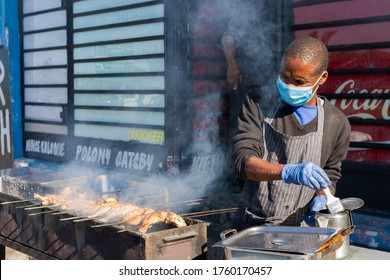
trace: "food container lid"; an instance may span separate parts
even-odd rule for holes
[[[354,210],[360,208],[364,205],[364,201],[363,200],[359,198],[352,197],[350,198],[346,198],[341,200],[341,202],[343,206],[346,210]]]
[[[219,242],[214,246],[221,247],[225,247],[231,249],[258,250],[263,251],[273,251],[293,253],[314,254],[316,250],[332,238],[338,232],[334,229],[330,228],[308,227],[288,226],[260,226],[246,229]]]

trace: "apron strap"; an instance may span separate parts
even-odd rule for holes
[[[317,101],[318,119],[317,132],[323,133],[324,129],[324,110],[323,105],[324,107],[324,101],[320,98],[317,95]]]

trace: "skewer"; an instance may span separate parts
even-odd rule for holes
[[[14,207],[17,209],[27,208],[33,206],[30,204],[26,205],[18,206]],[[37,206],[42,206],[39,204],[34,204]]]
[[[198,212],[194,212],[190,213],[182,214],[180,216],[189,218],[194,217],[206,216],[209,215],[226,213],[231,212],[238,210],[238,207],[233,207],[235,208],[230,208],[215,210],[202,211]]]
[[[32,210],[37,209],[48,208],[53,207],[60,206],[60,204],[52,204],[54,205],[50,205],[42,206],[44,205],[40,206],[30,207],[24,208],[24,210]]]
[[[81,212],[93,206],[94,204],[93,202],[92,204],[72,214],[76,214]],[[86,216],[73,216],[75,217],[71,217],[62,219],[59,221],[64,220],[64,221],[67,220],[71,220],[71,218],[73,219],[74,218],[83,218]],[[64,211],[57,213],[53,213],[52,215],[68,214],[70,214],[69,212],[65,212]]]
[[[110,194],[123,192],[135,190],[135,188],[130,188],[126,189],[122,189],[111,191],[103,192],[98,193],[100,194]]]
[[[77,222],[75,223],[80,222],[94,220],[96,219],[91,217],[88,218],[87,216],[86,218],[78,219],[73,220],[73,222]]]
[[[2,202],[1,205],[13,204],[26,202],[37,201],[34,199],[24,199],[26,200],[22,200],[12,201]]]
[[[92,225],[91,228],[96,228],[110,226],[114,226],[120,224],[121,221],[120,220],[115,222],[109,223],[100,224],[96,225]]]
[[[68,185],[72,185],[76,183],[78,184],[87,182],[87,178],[84,176],[79,176],[77,177],[71,178],[58,180],[56,181],[42,182],[39,184],[43,185],[48,186],[55,186],[67,184]]]
[[[92,216],[82,216],[81,219],[76,219],[72,221],[74,222],[81,222],[86,221],[99,219],[102,215],[96,215],[96,214]],[[104,212],[103,215],[104,218],[104,214],[107,212]]]
[[[58,210],[50,210],[46,211],[33,213],[30,213],[29,216],[32,216],[46,214],[56,212],[58,212]]]
[[[121,229],[117,231],[117,233],[128,232],[129,230],[125,228],[123,229]]]
[[[52,215],[56,215],[69,214],[68,212],[63,212],[62,211],[58,212],[52,213]]]
[[[190,206],[195,205],[199,205],[202,203],[200,202],[192,202],[185,205]]]
[[[199,203],[207,198],[199,198],[201,199],[188,200],[184,201],[180,201],[168,203],[160,204],[155,204],[143,206],[144,207],[154,207],[163,206],[167,207],[172,206],[179,204],[182,204],[193,205],[193,203],[196,204],[201,204]]]
[[[59,221],[63,221],[74,220],[82,218],[85,218],[85,216],[74,216],[72,217],[71,217],[59,219]]]
[[[147,195],[139,196],[139,198],[149,198],[156,197],[167,196],[164,194],[151,194]]]

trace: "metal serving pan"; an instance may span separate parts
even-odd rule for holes
[[[337,230],[330,228],[304,227],[282,226],[259,226],[246,229],[238,233],[235,229],[231,230],[227,230],[221,233],[222,240],[213,245],[216,247],[223,247],[226,259],[334,259],[334,254],[332,246],[324,250],[317,252],[319,248],[338,234]],[[227,237],[230,233],[232,235]]]

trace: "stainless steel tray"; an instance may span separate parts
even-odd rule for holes
[[[216,247],[223,247],[232,250],[270,251],[277,252],[282,252],[294,254],[315,254],[316,250],[333,237],[338,231],[334,229],[330,228],[304,227],[283,226],[260,226],[246,229],[225,239],[215,244]],[[220,237],[224,239],[223,232]]]

